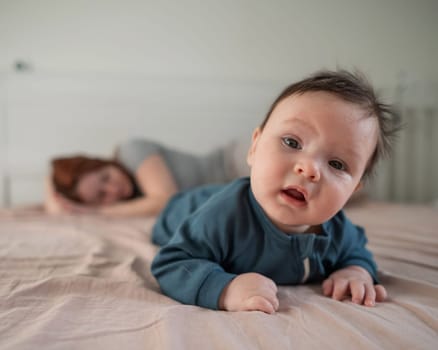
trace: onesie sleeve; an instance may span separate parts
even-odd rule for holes
[[[341,212],[338,216],[338,226],[341,225],[343,229],[338,229],[338,233],[342,231],[339,241],[337,262],[335,263],[334,270],[336,270],[355,265],[363,268],[368,271],[375,283],[379,283],[377,275],[377,267],[372,254],[366,247],[368,241],[363,228],[354,224]]]
[[[133,174],[137,171],[139,167],[145,159],[154,154],[161,153],[161,146],[157,143],[149,140],[141,139],[132,139],[125,142],[121,143],[118,147],[116,151],[116,159],[128,170]]]
[[[152,263],[152,273],[157,279],[163,293],[185,304],[190,304],[212,309],[218,309],[218,302],[223,289],[237,275],[226,272],[219,263],[224,260],[227,242],[224,232],[227,224],[220,224],[207,212],[195,212],[181,224],[173,238],[159,252]]]

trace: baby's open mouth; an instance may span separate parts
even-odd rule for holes
[[[283,193],[292,198],[299,201],[304,202],[306,201],[305,197],[303,193],[295,189],[287,189],[283,190]]]

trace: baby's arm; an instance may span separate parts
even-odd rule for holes
[[[214,309],[220,309],[230,311],[257,310],[272,314],[278,309],[277,288],[272,280],[258,273],[246,273],[238,275],[226,272],[221,265],[229,256],[228,245],[233,245],[229,241],[232,229],[226,234],[217,229],[222,225],[216,224],[215,219],[207,215],[208,220],[201,220],[199,211],[178,226],[177,231],[171,240],[162,247],[152,263],[152,272],[157,279],[163,292],[174,299],[186,304],[191,304]]]
[[[279,302],[277,296],[277,286],[272,280],[258,273],[244,273],[231,280],[223,290],[220,297],[219,304],[219,308],[228,311],[262,311],[266,313],[272,314],[279,308]]]
[[[232,280],[236,278],[236,274],[227,273],[218,263],[224,259],[221,248],[222,244],[219,239],[221,235],[216,233],[214,223],[207,224],[188,218],[178,228],[172,239],[162,247],[152,262],[151,270],[158,282],[163,293],[174,299],[186,304],[196,305],[212,309],[218,309],[220,296],[223,290]],[[207,233],[212,231],[211,236]]]
[[[333,272],[323,283],[322,286],[324,295],[331,297],[336,300],[351,299],[353,303],[368,306],[374,306],[376,301],[379,302],[386,300],[387,294],[386,289],[381,285],[374,285],[371,275],[363,268],[359,266],[349,266]]]

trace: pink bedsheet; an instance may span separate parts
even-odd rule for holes
[[[36,209],[3,210],[0,214],[0,349],[266,349],[438,349],[438,210],[425,207],[370,203],[347,209],[351,218],[366,227],[370,244],[379,265],[381,278],[389,293],[391,299],[372,308],[354,305],[349,302],[338,302],[322,296],[320,285],[284,286],[279,287],[280,310],[273,316],[258,312],[229,312],[215,311],[180,304],[161,294],[156,282],[150,273],[149,266],[157,248],[150,243],[149,237],[153,219],[109,219],[92,216],[75,217],[71,216],[51,217]]]

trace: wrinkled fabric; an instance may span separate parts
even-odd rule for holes
[[[379,266],[379,277],[389,292],[389,300],[372,308],[332,300],[323,296],[319,284],[279,287],[280,308],[276,314],[270,315],[259,312],[233,312],[215,311],[181,304],[163,295],[150,272],[150,264],[158,249],[150,241],[150,231],[154,220],[145,218],[127,219],[111,219],[94,216],[73,216],[51,217],[36,209],[0,210],[0,349],[178,349],[291,349],[295,348],[372,349],[435,349],[438,342],[438,210],[425,207],[367,203],[347,210],[347,214],[353,222],[365,227],[369,241],[369,246]]]

